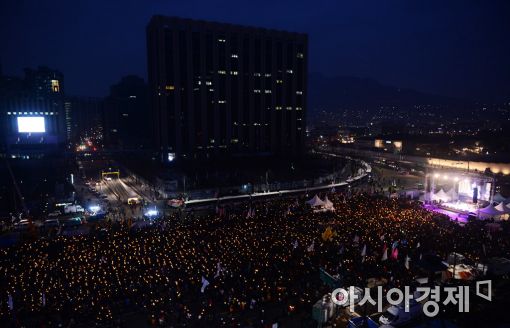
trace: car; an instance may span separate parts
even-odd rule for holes
[[[29,220],[23,219],[13,225],[16,231],[24,231],[28,230],[29,226],[30,225]]]
[[[63,219],[65,220],[60,220],[61,225],[64,227],[77,226],[82,224],[82,219],[79,217],[72,217],[74,218]]]
[[[105,177],[105,180],[108,181],[112,181],[112,178],[110,177]]]
[[[69,205],[65,207],[64,212],[65,214],[70,213],[83,212],[85,211],[83,207],[79,205]]]
[[[54,211],[48,214],[48,217],[57,217],[61,215],[61,212],[57,210],[58,211]]]
[[[348,323],[348,328],[367,328],[365,327],[372,328],[379,328],[378,324],[369,317],[355,317],[351,319],[350,319]]]
[[[56,227],[60,226],[59,225],[59,220],[57,219],[49,219],[44,221],[43,226],[47,228]]]
[[[378,322],[382,325],[390,325],[394,327],[397,327],[405,325],[418,318],[421,317],[423,312],[421,304],[417,302],[412,298],[409,302],[409,308],[407,312],[405,310],[404,304],[403,302],[397,305],[391,305],[380,317]]]

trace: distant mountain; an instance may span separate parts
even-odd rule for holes
[[[329,77],[324,76],[318,73],[310,73],[308,78],[309,96],[309,109],[313,112],[319,110],[326,110],[334,112],[340,109],[374,109],[380,106],[391,106],[408,107],[419,104],[424,105],[458,105],[464,102],[458,99],[442,96],[428,94],[414,90],[394,87],[384,85],[372,79],[343,76]]]

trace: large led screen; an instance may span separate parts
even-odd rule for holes
[[[45,121],[44,117],[23,117],[19,116],[21,117],[17,117],[18,128],[18,132],[21,133],[43,133],[46,131],[45,128]]]

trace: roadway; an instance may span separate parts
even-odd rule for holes
[[[129,186],[122,181],[122,179],[113,178],[112,180],[108,181],[104,181],[105,190],[104,190],[109,199],[113,198],[124,203],[127,203],[128,199],[136,197],[137,199],[141,197]]]

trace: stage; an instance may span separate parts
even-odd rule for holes
[[[469,172],[457,170],[445,169],[427,173],[424,180],[425,190],[425,194],[422,199],[425,203],[424,207],[428,210],[447,215],[451,220],[463,225],[467,222],[469,216],[478,217],[481,209],[492,204],[495,187],[493,177],[477,172]]]
[[[461,225],[465,225],[468,221],[468,214],[466,213],[456,212],[430,204],[426,204],[425,203],[424,208],[430,211],[445,215],[447,215],[450,219],[452,221],[456,222]]]

